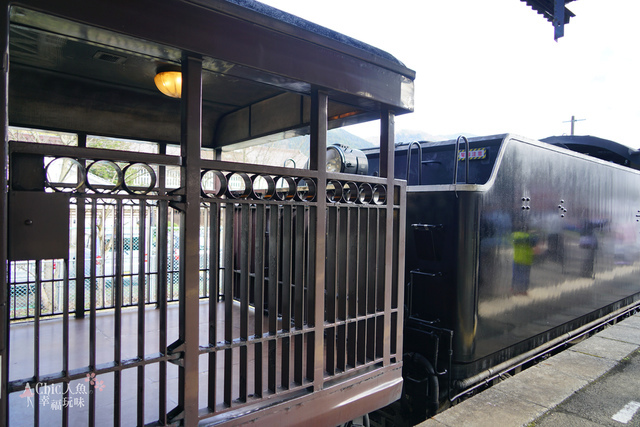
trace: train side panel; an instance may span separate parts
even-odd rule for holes
[[[410,317],[453,332],[453,379],[464,378],[509,359],[640,298],[638,226],[637,222],[640,175],[635,171],[544,144],[506,136],[493,163],[493,173],[483,182],[474,181],[474,170],[482,167],[479,160],[470,160],[469,184],[409,186],[407,198],[407,266],[410,276]],[[486,140],[471,140],[471,150],[485,148]],[[453,160],[453,145],[440,147]],[[427,347],[419,345],[406,351],[427,351]]]

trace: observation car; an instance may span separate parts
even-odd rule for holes
[[[9,272],[0,276],[0,425],[236,425],[244,423],[304,425],[339,425],[399,399],[402,388],[403,269],[405,184],[393,177],[394,116],[412,112],[414,72],[384,51],[251,0],[59,0],[2,1],[2,129],[0,191],[0,261]],[[355,181],[352,175],[325,172],[327,130],[374,119],[381,122],[382,170],[378,177],[359,175],[353,185],[377,190],[378,196],[356,206],[327,201],[327,187]],[[308,133],[309,170],[229,160],[229,151]]]

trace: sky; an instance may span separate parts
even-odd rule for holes
[[[575,135],[591,135],[613,140],[634,148],[640,148],[640,26],[636,22],[640,14],[640,2],[636,0],[578,0],[566,5],[576,15],[565,28],[565,36],[554,42],[552,25],[523,2],[516,0],[492,0],[486,3],[475,0],[396,0],[392,1],[352,0],[260,0],[267,4],[387,51],[417,73],[415,83],[415,112],[396,118],[396,130],[420,131],[434,135],[470,134],[480,136],[509,132],[536,139],[554,135],[570,134],[570,121],[572,116],[579,120],[575,124]],[[367,137],[377,134],[377,124],[355,126],[348,130],[360,136]]]

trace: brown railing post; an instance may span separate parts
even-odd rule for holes
[[[76,280],[75,297],[75,317],[78,319],[84,318],[85,312],[85,251],[86,207],[86,200],[83,194],[86,188],[82,187],[79,191],[79,197],[77,198],[76,209],[76,261],[75,276]],[[86,148],[87,137],[86,133],[78,133],[78,148]],[[80,160],[81,164],[86,167],[86,160]],[[92,254],[90,259],[94,260],[95,254]],[[95,230],[90,231],[93,234]]]
[[[314,238],[315,242],[315,277],[311,280],[315,280],[314,288],[315,294],[313,307],[314,313],[310,313],[310,319],[312,319],[315,330],[313,350],[313,376],[314,388],[318,390],[322,389],[324,366],[324,335],[323,330],[324,318],[325,264],[326,242],[324,237],[326,233],[327,200],[326,196],[326,153],[328,122],[328,94],[314,87],[311,98],[310,153],[310,169],[318,171],[317,194],[317,208],[316,222],[312,225],[315,230]]]
[[[9,372],[8,368],[9,342],[9,310],[7,298],[8,279],[7,274],[7,252],[8,242],[7,235],[8,231],[7,202],[7,187],[6,172],[8,168],[8,95],[7,90],[8,86],[9,8],[5,5],[0,33],[0,46],[2,58],[1,64],[2,68],[2,78],[0,84],[0,99],[2,103],[0,110],[0,120],[2,128],[2,140],[0,144],[0,190],[0,263],[3,267],[0,273],[0,394],[0,424],[8,425],[8,389],[7,385]]]
[[[198,421],[198,379],[199,299],[199,238],[200,216],[200,157],[202,130],[202,60],[194,57],[184,57],[182,61],[183,86],[182,91],[182,115],[181,138],[183,169],[181,186],[185,191],[185,201],[181,224],[180,255],[181,268],[180,283],[179,335],[183,345],[183,363],[179,370],[179,405],[183,411],[182,425],[196,425]]]
[[[394,229],[393,222],[394,217],[393,212],[395,200],[394,173],[394,159],[395,143],[394,139],[395,125],[395,114],[388,109],[382,109],[381,116],[380,155],[380,176],[387,178],[387,195],[385,237],[384,290],[384,314],[383,361],[385,366],[390,365],[391,327],[391,307],[393,276],[393,258],[394,252],[393,248],[394,238],[393,233]]]

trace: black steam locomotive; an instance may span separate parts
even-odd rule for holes
[[[610,318],[636,307],[640,299],[640,222],[640,174],[637,170],[638,153],[611,141],[590,137],[552,137],[544,143],[510,135],[500,135],[443,142],[396,145],[395,177],[407,179],[406,309],[404,333],[404,408],[432,415],[445,404],[548,351]],[[378,167],[378,150],[366,151],[370,174],[376,174]]]

